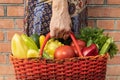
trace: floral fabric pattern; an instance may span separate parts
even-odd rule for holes
[[[48,33],[49,31],[49,27],[50,21],[52,14],[51,5],[50,5],[47,3],[39,3],[41,4],[37,4],[36,8],[34,10],[34,20],[32,21],[34,21],[33,25],[34,29],[33,30],[33,34],[36,33],[39,35]]]

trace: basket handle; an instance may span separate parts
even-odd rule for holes
[[[77,41],[73,33],[74,32],[70,32],[69,34],[72,40],[75,45],[80,57],[84,57],[83,56],[81,52],[78,44],[77,45]],[[44,48],[46,44],[50,37],[50,33],[48,33],[45,38],[45,40],[40,50],[40,56],[42,56]]]

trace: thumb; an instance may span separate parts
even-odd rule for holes
[[[53,29],[52,31],[51,29],[50,34],[51,37],[55,37],[55,34]]]

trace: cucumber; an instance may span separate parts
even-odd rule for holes
[[[112,38],[108,38],[102,47],[100,51],[100,55],[104,55],[107,51],[108,53],[108,51],[110,48],[111,43],[113,43],[113,39]]]

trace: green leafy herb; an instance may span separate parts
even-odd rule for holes
[[[116,53],[117,53],[118,49],[114,42],[111,42],[109,46],[104,46],[104,45],[106,42],[110,37],[109,37],[107,33],[106,35],[102,32],[104,32],[104,30],[97,27],[87,27],[80,29],[80,34],[76,35],[77,40],[78,39],[81,39],[85,41],[86,41],[87,45],[88,46],[93,43],[95,43],[97,46],[100,52],[102,48],[103,49],[105,47],[107,47],[105,48],[109,50],[102,51],[104,52],[106,53],[101,53],[103,54],[107,53],[105,52],[107,51],[112,59],[112,56],[113,58]]]
[[[108,50],[110,57],[111,58],[115,57],[113,56],[117,54],[118,49],[116,44],[114,43],[116,42],[113,42],[110,47],[109,52]]]

